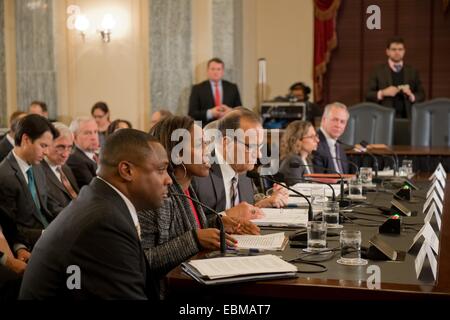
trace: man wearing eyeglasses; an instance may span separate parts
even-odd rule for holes
[[[344,150],[338,140],[344,132],[349,118],[349,114],[347,108],[343,103],[335,102],[326,106],[322,118],[320,130],[318,130],[319,140],[319,144],[313,158],[313,164],[322,167],[329,169],[324,173],[335,173],[337,172],[342,174],[349,173],[349,164]],[[320,173],[325,171],[315,167],[315,171]]]
[[[54,123],[55,128],[59,133],[59,137],[53,140],[53,144],[49,147],[49,151],[45,159],[41,162],[45,173],[48,185],[49,191],[48,195],[53,199],[57,206],[54,211],[58,213],[68,205],[71,201],[77,197],[79,190],[76,180],[71,169],[66,163],[71,153],[74,141],[73,134],[67,126],[61,123]]]
[[[259,208],[268,207],[284,207],[288,201],[288,193],[283,189],[276,188],[272,195],[256,202],[254,200],[255,190],[252,180],[246,176],[246,172],[253,170],[256,163],[261,154],[263,130],[259,117],[251,111],[242,108],[231,112],[218,122],[218,130],[223,134],[216,145],[215,154],[215,160],[211,167],[209,176],[202,178],[194,177],[195,190],[200,200],[218,212],[224,212],[229,217],[247,220],[258,218],[262,214]]]

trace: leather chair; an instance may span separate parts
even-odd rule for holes
[[[340,140],[348,144],[353,145],[364,140],[371,144],[380,144],[393,145],[393,134],[395,111],[393,108],[388,108],[374,103],[364,102],[350,107],[349,108],[350,117],[345,131]]]
[[[450,99],[446,98],[438,98],[418,104],[413,104],[412,109],[411,144],[413,146],[423,146],[427,147],[436,146],[443,146],[450,147]]]

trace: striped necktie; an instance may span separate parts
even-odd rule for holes
[[[237,184],[238,180],[237,176],[234,176],[231,181],[230,192],[230,199],[231,207],[233,207],[237,205],[238,195],[238,191]]]

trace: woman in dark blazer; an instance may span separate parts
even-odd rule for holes
[[[313,151],[317,150],[319,139],[315,129],[310,122],[297,120],[290,123],[286,129],[281,141],[281,164],[279,172],[283,174],[285,182],[289,185],[294,185],[300,182],[304,175],[305,174],[314,172],[313,167],[307,167],[312,165],[311,158]]]
[[[149,132],[159,139],[165,148],[169,156],[170,166],[173,183],[169,188],[169,198],[159,210],[149,210],[138,213],[140,223],[143,248],[150,264],[150,268],[160,276],[164,275],[169,271],[202,250],[220,250],[219,231],[216,227],[215,215],[208,221],[201,206],[194,203],[187,198],[173,195],[174,193],[185,194],[197,200],[197,196],[191,186],[192,177],[197,176],[203,177],[208,175],[210,166],[205,155],[206,146],[204,141],[202,128],[196,125],[190,117],[170,116],[157,123]],[[242,222],[238,222],[228,217],[222,217],[226,231],[232,233],[242,233],[245,227]],[[183,129],[190,134],[190,141],[184,137],[172,142],[172,133],[178,129]],[[178,155],[173,155],[175,148],[180,146],[180,140],[183,147],[184,154]],[[227,236],[227,245],[234,246],[235,242],[231,237]]]

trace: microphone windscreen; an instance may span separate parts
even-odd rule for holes
[[[246,176],[252,179],[259,179],[259,174],[257,172],[253,171],[247,171]]]
[[[289,167],[292,168],[298,168],[302,165],[300,163],[296,162],[290,162]]]

